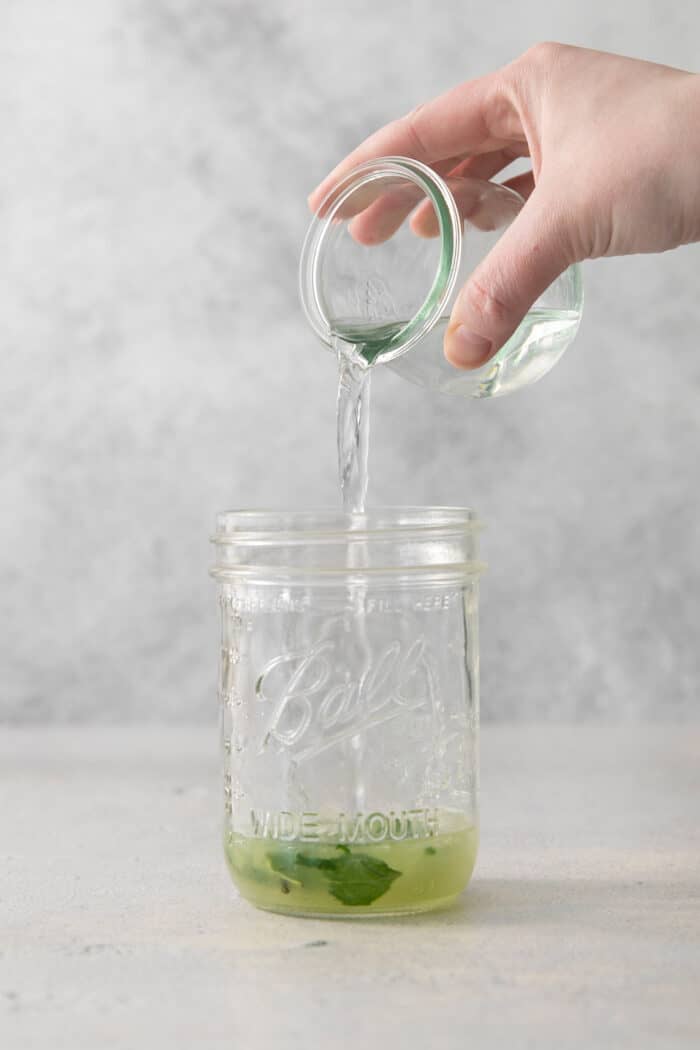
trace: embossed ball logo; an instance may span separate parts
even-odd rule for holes
[[[433,657],[424,638],[419,636],[409,646],[396,641],[374,655],[370,653],[362,673],[351,675],[343,664],[341,647],[333,640],[323,641],[307,652],[286,652],[270,660],[258,676],[255,689],[257,701],[269,710],[260,750],[272,746],[293,751],[296,761],[300,762],[362,731],[415,712],[430,710],[434,701],[437,677]]]

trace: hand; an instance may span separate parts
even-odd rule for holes
[[[571,263],[588,258],[664,250],[700,239],[700,77],[680,70],[605,53],[549,43],[537,45],[505,68],[457,87],[377,131],[345,158],[308,198],[314,210],[337,180],[359,163],[387,155],[405,155],[424,162],[443,175],[462,174],[491,179],[518,157],[530,156],[533,170],[506,182],[528,200],[523,209],[457,295],[445,339],[445,355],[455,367],[478,368],[508,339],[542,291]],[[362,241],[379,240],[393,232],[391,219],[382,226],[381,199],[362,215]],[[417,234],[430,232],[416,215],[411,225]]]

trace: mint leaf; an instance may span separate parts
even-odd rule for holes
[[[302,867],[313,868],[325,871],[334,871],[339,862],[334,859],[324,858],[320,858],[306,855],[302,853],[297,853],[295,858],[298,865]]]
[[[387,892],[393,883],[402,874],[383,861],[367,854],[353,853],[347,845],[337,845],[337,855],[330,857],[319,857],[312,854],[290,850],[280,850],[267,853],[266,858],[271,870],[281,878],[283,892],[289,892],[288,882],[299,887],[304,885],[304,869],[315,869],[328,881],[328,888],[331,895],[346,906],[361,906],[370,904]]]
[[[392,868],[383,861],[366,854],[351,852],[347,846],[337,848],[342,851],[341,856],[334,858],[317,858],[300,853],[296,855],[297,864],[306,867],[312,867],[322,871],[329,881],[329,893],[342,903],[349,906],[357,906],[368,905],[388,891],[394,881],[402,873]]]
[[[287,851],[281,850],[265,854],[267,861],[272,871],[276,874],[280,875],[286,881],[297,885],[301,885],[300,873],[298,872],[294,853]]]
[[[330,890],[332,895],[346,905],[368,905],[388,891],[394,881],[401,873],[391,867],[381,860],[365,854],[354,854],[350,853],[342,857],[338,862],[338,867],[331,877]]]

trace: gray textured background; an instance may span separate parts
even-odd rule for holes
[[[332,503],[337,499],[334,469],[334,365],[307,332],[296,300],[296,263],[306,222],[305,195],[340,156],[375,127],[456,82],[505,63],[538,39],[560,39],[697,69],[700,6],[686,2],[495,3],[352,0],[346,3],[213,0],[3,0],[0,9],[0,507],[0,716],[11,721],[211,719],[215,710],[216,612],[207,541],[216,509],[235,506]],[[577,344],[549,378],[529,391],[490,405],[429,396],[388,373],[375,379],[370,498],[375,502],[447,502],[474,505],[489,524],[484,549],[491,568],[483,589],[483,713],[485,718],[693,718],[698,712],[700,589],[698,450],[700,446],[699,247],[662,256],[600,262],[586,267],[587,312]]]

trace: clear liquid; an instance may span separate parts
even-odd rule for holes
[[[441,317],[434,327],[415,347],[386,365],[411,382],[447,394],[480,398],[500,396],[528,385],[545,375],[557,362],[574,337],[581,318],[581,311],[535,307],[530,310],[514,334],[489,362],[480,369],[469,371],[457,370],[444,357],[442,346],[449,316]],[[335,331],[345,342],[353,345],[355,353],[371,365],[400,342],[399,335],[407,322],[353,324],[340,322],[335,323]]]
[[[441,822],[447,829],[434,835],[346,846],[332,840],[311,843],[299,841],[283,842],[266,838],[230,833],[225,844],[226,857],[233,880],[243,896],[256,906],[268,910],[298,914],[347,916],[421,912],[449,903],[465,889],[474,868],[478,846],[478,832],[457,814],[441,814]]]
[[[359,357],[355,348],[338,339],[335,346],[337,353],[339,374],[337,404],[337,445],[339,480],[343,509],[350,513],[361,513],[365,511],[368,477],[370,392],[371,375],[367,364]]]

